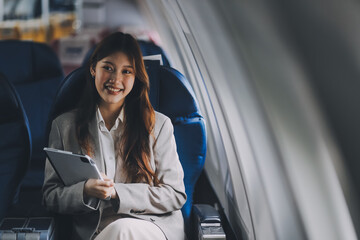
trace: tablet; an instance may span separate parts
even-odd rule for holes
[[[43,148],[51,164],[61,180],[64,184],[66,186],[72,185],[85,180],[90,179],[99,179],[103,180],[103,179],[94,161],[90,157],[86,155],[76,154],[66,151],[50,148]]]

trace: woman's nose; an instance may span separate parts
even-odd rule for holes
[[[123,78],[123,76],[121,72],[115,72],[113,78],[115,82],[122,82]]]

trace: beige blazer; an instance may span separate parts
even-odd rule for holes
[[[160,113],[156,112],[155,117],[154,138],[150,135],[151,153],[151,165],[157,174],[161,182],[160,186],[154,187],[144,183],[118,183],[115,177],[115,187],[119,197],[120,201],[113,204],[117,214],[123,217],[132,217],[150,221],[159,226],[169,240],[181,240],[185,239],[183,220],[182,215],[180,210],[186,200],[185,190],[183,180],[183,170],[176,151],[176,145],[173,133],[173,127],[169,118]],[[69,214],[73,215],[73,222],[74,230],[72,235],[73,239],[91,239],[93,236],[99,224],[101,218],[102,210],[101,204],[105,203],[101,200],[95,199],[95,203],[92,207],[84,203],[83,190],[85,181],[69,186],[64,186],[52,167],[50,163],[46,159],[45,174],[45,178],[43,188],[43,203],[48,210],[64,214]],[[75,127],[75,111],[71,111],[60,116],[53,121],[49,139],[49,147],[73,152],[85,154],[85,151],[80,147],[76,138]],[[98,133],[95,116],[89,126],[90,132],[93,138],[95,146],[95,153],[93,158],[99,168],[100,171],[104,172],[104,164],[102,155],[99,146]]]

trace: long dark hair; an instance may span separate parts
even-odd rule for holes
[[[80,146],[86,150],[89,155],[93,155],[94,151],[93,146],[93,140],[89,130],[89,123],[95,116],[97,105],[99,103],[100,97],[95,86],[95,80],[91,77],[90,68],[95,68],[97,63],[102,59],[116,52],[121,52],[125,54],[133,64],[135,73],[135,80],[134,85],[131,91],[126,97],[124,103],[124,128],[121,139],[117,144],[122,158],[125,162],[125,168],[132,182],[146,182],[153,185],[158,185],[159,181],[154,171],[152,170],[150,162],[150,141],[149,137],[151,136],[155,121],[155,113],[148,96],[149,88],[149,80],[147,75],[139,46],[135,38],[128,34],[116,32],[103,39],[98,45],[88,62],[88,69],[86,79],[86,85],[79,106],[76,116],[76,133]]]

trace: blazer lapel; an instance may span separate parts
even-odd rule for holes
[[[93,144],[94,150],[94,155],[92,158],[95,162],[100,172],[104,172],[105,167],[104,164],[102,153],[102,152],[100,148],[99,138],[98,131],[98,127],[96,119],[96,116],[94,116],[89,125],[89,131],[93,141],[92,141],[94,145]],[[85,150],[86,149],[81,148],[81,150],[83,154],[87,154]]]

